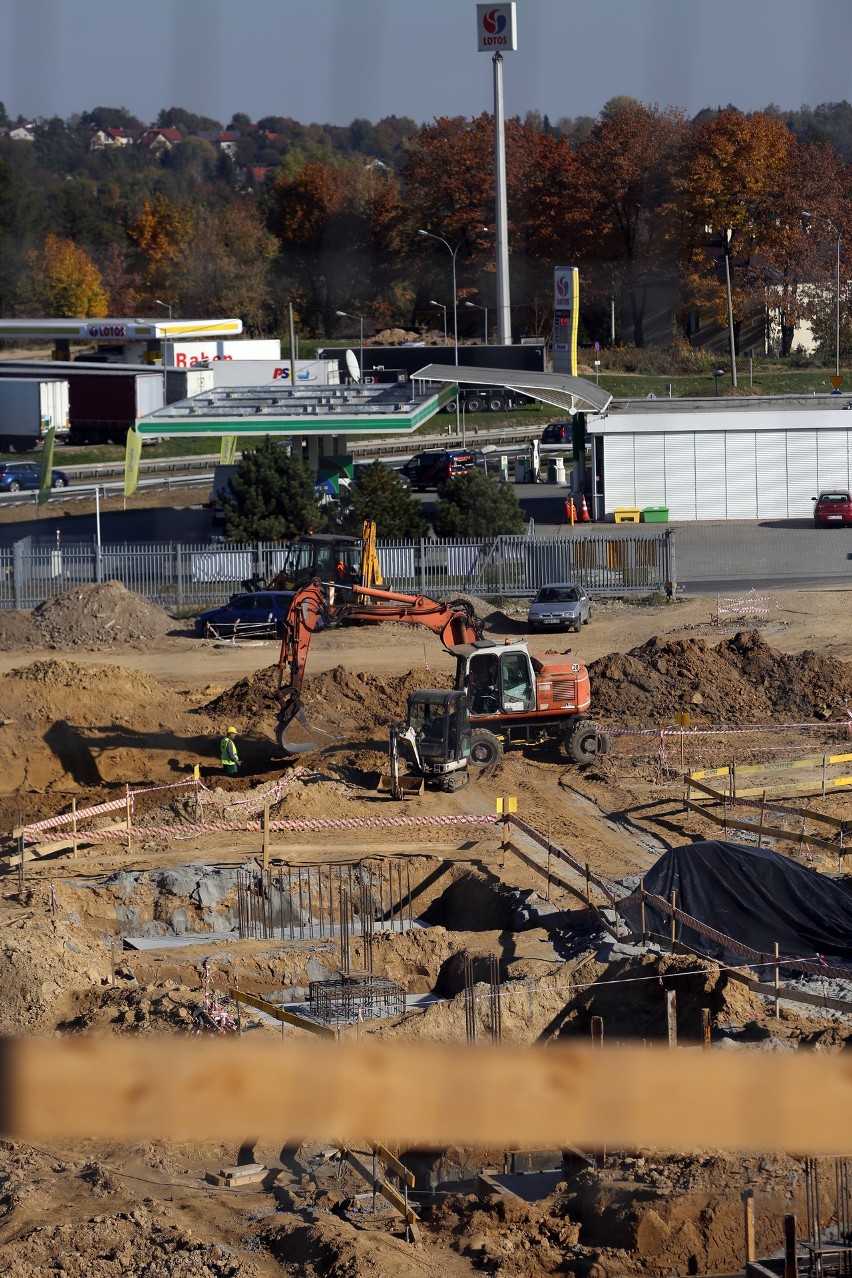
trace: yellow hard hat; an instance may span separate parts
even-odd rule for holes
[[[226,731],[226,735],[237,734],[237,728],[232,725],[227,727]]]

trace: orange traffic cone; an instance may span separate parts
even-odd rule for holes
[[[582,494],[581,499],[580,522],[586,523],[592,521],[584,493]]]

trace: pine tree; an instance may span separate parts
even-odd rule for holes
[[[264,540],[269,541],[290,539],[309,531],[318,531],[324,526],[325,518],[316,499],[313,480],[309,467],[301,458],[290,454],[271,437],[266,437],[259,447],[244,452],[236,474],[230,481],[223,503],[226,532],[229,539],[240,541]]]
[[[394,470],[378,461],[369,466],[361,468],[351,491],[351,504],[346,519],[346,528],[354,534],[359,535],[364,520],[375,520],[377,535],[380,540],[419,538],[425,535],[427,524],[421,504],[402,483]]]
[[[525,532],[523,513],[513,487],[477,469],[461,474],[440,487],[435,510],[435,529],[440,537],[486,537],[503,534],[516,534]]]

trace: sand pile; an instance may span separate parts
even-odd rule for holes
[[[9,651],[24,650],[39,647],[42,641],[29,613],[20,611],[3,609],[0,613],[0,651]]]
[[[667,641],[656,638],[624,654],[612,654],[589,664],[594,710],[603,720],[634,725],[672,721],[674,710],[689,710],[694,723],[733,724],[806,721],[843,717],[847,701],[852,702],[852,665],[808,651],[798,654],[781,653],[771,649],[757,631],[746,631],[712,648],[701,638]]]
[[[389,723],[405,719],[408,695],[413,691],[425,688],[451,686],[445,673],[420,666],[403,675],[381,677],[367,673],[355,673],[338,666],[333,669],[305,680],[302,697],[309,722],[315,722],[327,731],[348,732],[382,729]],[[278,666],[272,666],[261,670],[240,681],[202,708],[204,713],[225,718],[241,716],[243,720],[261,720],[274,724],[279,709],[276,694],[279,677]]]
[[[120,581],[83,585],[48,599],[32,612],[33,622],[43,642],[50,644],[110,645],[142,639],[158,638],[164,635],[174,626],[171,618],[159,607],[127,589]]]

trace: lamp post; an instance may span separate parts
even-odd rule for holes
[[[454,363],[458,365],[458,339],[457,316],[456,260],[458,251],[464,242],[464,238],[458,241],[454,249],[446,239],[420,228],[417,233],[422,236],[434,239],[443,244],[450,253],[452,264],[453,298],[454,326]]]
[[[448,341],[447,328],[447,306],[439,302],[432,300],[430,300],[429,304],[434,307],[442,309],[443,313],[444,342],[446,347]],[[456,364],[458,361],[456,357]]]
[[[363,362],[363,330],[364,318],[360,315],[356,315],[339,310],[336,310],[336,316],[357,319],[359,323],[359,380],[362,384],[364,379]]]
[[[820,214],[813,214],[804,210],[800,216],[804,219],[810,220],[815,217],[826,222],[836,237],[836,312],[835,316],[836,322],[836,376],[840,377],[840,265],[841,233],[828,216]]]
[[[724,244],[724,256],[729,335],[729,343],[731,363],[732,387],[737,388],[738,384],[737,375],[732,298],[730,267],[730,247],[733,234],[733,228],[725,228],[722,232]]]
[[[158,299],[154,299],[156,305],[160,306],[167,310],[170,322],[172,318],[172,304],[167,303]]]
[[[714,380],[714,398],[718,398],[718,381],[719,377],[724,376],[724,369],[717,369],[712,372],[712,376]]]
[[[484,313],[484,344],[488,346],[488,308],[486,306],[469,301],[465,301],[464,305],[468,308],[482,309]]]

